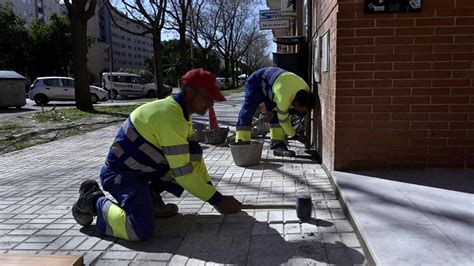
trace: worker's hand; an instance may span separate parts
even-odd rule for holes
[[[232,214],[240,212],[241,210],[242,203],[240,202],[232,196],[222,196],[222,197],[218,204],[215,206],[218,211],[223,214]]]
[[[302,134],[296,136],[296,140],[297,140],[302,143],[304,144],[308,144],[308,140],[306,136]]]
[[[273,118],[274,117],[273,112],[266,112],[268,113],[264,113],[260,114],[259,119],[259,120],[261,123],[270,122]]]

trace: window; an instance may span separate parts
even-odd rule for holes
[[[329,31],[322,36],[321,45],[321,52],[322,50],[321,59],[321,70],[322,72],[326,72],[329,71],[329,47]]]
[[[58,86],[59,88],[60,84],[59,79],[46,79],[42,82],[46,85],[49,86]]]
[[[131,77],[129,76],[113,76],[112,78],[113,82],[114,82],[131,83],[132,81],[131,82]]]
[[[63,85],[63,87],[74,87],[74,80],[68,79],[61,79],[61,81]]]

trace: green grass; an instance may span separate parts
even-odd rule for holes
[[[129,114],[138,107],[141,105],[137,105],[136,104],[132,105],[127,105],[107,106],[98,106],[94,109],[101,113],[110,114],[120,113],[125,114]]]
[[[84,118],[90,117],[96,115],[127,115],[131,113],[135,109],[140,105],[119,105],[117,106],[99,106],[95,108],[96,112],[84,112],[74,108],[61,109],[57,110],[41,112],[34,114],[34,119],[41,123],[49,122],[56,123],[69,122],[78,120]]]
[[[0,131],[9,130],[11,130],[19,128],[20,126],[16,124],[7,124],[3,125],[0,125]]]
[[[240,87],[236,89],[225,90],[221,90],[221,91],[224,96],[228,96],[234,94],[239,93],[244,91],[244,88],[242,87]]]

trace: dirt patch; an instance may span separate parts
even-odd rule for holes
[[[110,106],[98,107],[96,113],[83,112],[73,108],[55,110],[55,109],[46,110],[42,112],[0,117],[0,154],[3,154],[35,145],[52,141],[74,135],[81,134],[117,123],[123,122],[128,116],[138,105],[122,105],[120,106]]]

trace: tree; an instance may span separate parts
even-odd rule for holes
[[[153,38],[154,56],[153,55],[155,77],[157,88],[157,95],[159,99],[165,97],[163,82],[162,50],[163,50],[161,42],[161,33],[164,27],[165,21],[165,17],[168,0],[121,0],[122,7],[118,9],[111,4],[110,0],[106,0],[106,6],[115,25],[122,30],[131,34],[138,35],[144,35],[151,34]],[[139,25],[136,31],[130,29],[122,25],[117,17],[117,16],[125,20]]]
[[[70,24],[67,18],[58,16],[54,14],[51,18],[50,22],[46,24],[40,21],[34,20],[28,30],[28,39],[27,43],[28,49],[28,56],[24,56],[28,58],[28,75],[32,80],[39,76],[52,75],[67,76],[70,72],[72,56],[72,48],[70,28]]]
[[[199,0],[191,7],[190,14],[190,25],[188,33],[192,41],[198,48],[201,54],[201,59],[200,63],[201,67],[208,69],[209,65],[208,64],[209,55],[213,50],[222,37],[223,36],[218,36],[219,30],[219,22],[221,21],[223,14],[223,2],[217,1]]]
[[[77,109],[84,111],[92,111],[93,109],[89,86],[89,75],[87,65],[87,55],[88,51],[87,40],[87,22],[95,13],[95,9],[97,4],[97,0],[63,0],[66,7],[71,24],[72,53],[73,61],[73,69],[75,81],[75,97]]]
[[[170,7],[167,11],[168,15],[171,19],[168,23],[168,29],[174,30],[178,33],[179,37],[180,65],[179,64],[178,75],[180,76],[184,74],[187,70],[189,66],[189,62],[187,54],[188,49],[187,34],[187,25],[189,21],[189,16],[192,0],[170,0]]]
[[[26,74],[26,47],[25,45],[28,41],[28,36],[27,31],[24,26],[25,21],[15,15],[10,5],[4,5],[0,4],[0,69],[13,70],[23,74]]]
[[[247,50],[243,54],[241,60],[244,68],[244,72],[249,74],[263,67],[267,66],[271,66],[270,56],[267,51],[267,47],[271,44],[269,38],[266,33],[262,32],[263,31],[258,31],[255,36],[254,40],[250,44]]]

